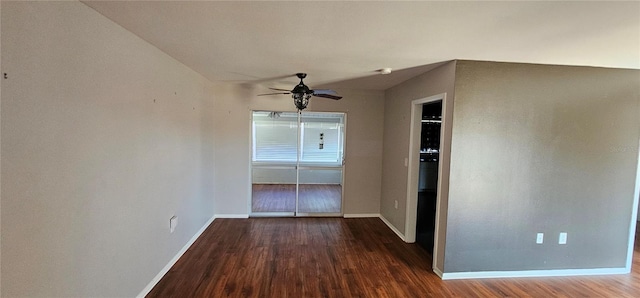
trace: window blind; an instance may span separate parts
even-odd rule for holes
[[[254,161],[274,162],[296,162],[297,158],[297,121],[292,121],[289,119],[270,119],[262,120],[258,119],[254,121],[254,152],[253,157]]]
[[[276,115],[269,112],[254,112],[253,123],[253,162],[297,162],[298,129],[296,113],[280,113]],[[344,118],[344,114],[317,113],[301,116],[300,137],[300,162],[309,163],[338,164],[342,163],[342,157]]]

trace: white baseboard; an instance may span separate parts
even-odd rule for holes
[[[169,262],[151,281],[136,297],[145,297],[162,278],[188,249],[199,237],[209,226],[211,223],[215,220],[216,216],[214,216],[206,222],[200,230],[196,232],[196,233],[183,247]]]
[[[215,214],[214,217],[217,218],[221,219],[222,218],[249,218],[249,214]]]
[[[403,241],[406,242],[404,235],[386,219],[384,216],[380,215],[379,219],[380,218],[395,234]]]
[[[442,275],[435,273],[441,276],[442,280],[467,279],[496,278],[509,278],[530,277],[575,276],[598,275],[603,275],[626,274],[631,272],[628,268],[598,268],[596,269],[567,269],[545,270],[506,271],[492,271],[470,272],[441,273]]]
[[[439,269],[435,267],[433,267],[433,272],[442,279],[443,279],[443,272]]]
[[[378,213],[363,213],[361,214],[344,214],[343,217],[346,218],[379,218],[381,215]]]
[[[249,214],[249,217],[293,217],[295,213],[293,212],[256,212],[258,213],[253,213]]]

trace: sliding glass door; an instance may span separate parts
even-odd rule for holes
[[[341,113],[326,113],[312,112],[306,113],[255,111],[252,118],[252,194],[251,213],[255,216],[334,216],[342,214],[343,164],[345,115]]]

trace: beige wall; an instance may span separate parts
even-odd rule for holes
[[[2,158],[1,159],[2,153],[2,139],[1,135],[2,127],[2,107],[1,109],[2,103],[2,88],[0,88],[0,296],[2,296],[2,257],[1,259],[2,253],[2,239],[1,235],[2,227],[2,207],[1,209],[2,203],[2,185],[1,172],[2,174],[1,168],[2,168],[1,164]],[[2,30],[1,19],[0,21],[0,70],[4,69],[3,68],[2,61],[2,50],[1,52],[2,47],[1,34]],[[2,1],[0,1],[0,18],[2,14]],[[1,81],[4,78],[0,78]]]
[[[269,91],[264,87],[227,84],[217,86],[215,106],[216,164],[216,189],[215,193],[216,203],[216,213],[224,216],[248,214],[251,191],[250,159],[250,118],[252,110],[295,111],[293,101],[289,95],[262,97],[254,96]],[[338,101],[313,97],[307,111],[319,111],[346,112],[347,116],[345,181],[343,210],[345,214],[379,214],[382,145],[383,109],[384,108],[383,93],[376,91],[338,90],[344,98]]]
[[[455,60],[387,90],[385,94],[385,116],[383,158],[383,169],[381,207],[381,215],[385,218],[401,233],[405,233],[408,169],[404,163],[404,159],[408,157],[411,120],[411,101],[436,95],[447,92],[447,111],[451,114],[454,94]],[[441,222],[446,220],[447,177],[443,176],[443,183],[444,187],[440,190],[444,199],[441,203]],[[449,142],[450,126],[445,126],[445,133],[442,139],[444,148],[443,153],[448,150]],[[441,257],[435,264],[438,268],[442,268],[443,259]],[[442,163],[446,171],[448,160],[443,158]],[[440,241],[441,251],[443,251],[445,241]],[[398,200],[398,209],[394,208],[394,200]],[[441,229],[442,234],[440,239],[444,239],[444,229]]]
[[[632,70],[506,63],[458,61],[456,73],[455,101],[451,156],[451,169],[446,248],[445,272],[614,268],[625,268],[635,188],[640,127],[640,71]],[[559,232],[568,232],[567,245],[558,245]],[[545,243],[538,246],[535,242],[537,232],[545,232]]]
[[[129,297],[137,295],[204,224],[213,214],[212,198],[213,138],[210,87],[205,79],[137,37],[79,2],[2,2],[2,71],[8,73],[9,79],[2,79],[1,118],[1,191],[2,297],[48,296],[69,297]],[[173,214],[180,218],[175,233],[169,234],[168,221]]]

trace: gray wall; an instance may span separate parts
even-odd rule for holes
[[[456,69],[455,102],[451,156],[451,168],[445,260],[445,272],[609,268],[625,267],[636,175],[640,129],[640,72],[636,70],[459,61]],[[568,232],[568,244],[558,245],[559,232]],[[545,244],[535,244],[536,232],[545,232]]]
[[[2,71],[8,73],[9,79],[2,79],[1,116],[1,191],[2,297],[131,297],[137,295],[205,223],[213,214],[213,142],[211,86],[204,78],[80,2],[2,2]],[[180,217],[176,232],[169,234],[168,219],[174,214]]]
[[[455,70],[456,61],[450,61],[428,72],[389,89],[385,92],[383,161],[382,194],[380,205],[380,214],[401,233],[405,232],[408,169],[404,163],[404,159],[408,157],[411,121],[411,101],[447,92],[447,109],[450,114],[453,109],[453,105]],[[441,211],[440,219],[443,226],[446,221],[446,216],[448,184],[448,177],[444,176],[443,181]],[[448,160],[446,152],[450,145],[450,126],[445,126],[445,133],[441,139],[443,143],[443,171],[448,171]],[[440,254],[434,265],[442,271],[444,261],[444,254]],[[444,252],[444,227],[440,232],[439,250]],[[394,208],[394,200],[398,200],[398,209]],[[450,120],[451,115],[447,115]]]

